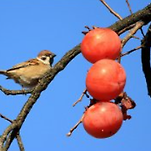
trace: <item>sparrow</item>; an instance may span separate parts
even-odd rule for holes
[[[0,74],[7,76],[7,79],[13,79],[16,83],[20,84],[23,88],[32,88],[36,86],[41,78],[52,68],[52,64],[54,60],[55,54],[47,50],[42,50],[35,59],[31,59],[27,61],[20,63],[7,70],[0,70]]]

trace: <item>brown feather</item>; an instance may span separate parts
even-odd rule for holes
[[[39,62],[38,64],[37,59],[31,59],[25,62],[20,63],[7,70],[7,73],[9,71],[16,70],[22,68],[26,68],[24,67],[35,65],[39,65]]]

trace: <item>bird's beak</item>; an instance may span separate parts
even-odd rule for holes
[[[56,54],[53,53],[52,56],[52,58],[56,57]]]

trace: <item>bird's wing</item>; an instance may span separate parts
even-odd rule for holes
[[[31,59],[25,62],[20,63],[7,70],[8,71],[16,70],[22,68],[29,67],[27,66],[39,65],[39,63],[37,59]]]

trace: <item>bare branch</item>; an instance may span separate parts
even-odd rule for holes
[[[133,13],[128,0],[126,0],[126,2],[128,6],[130,13],[133,14]]]
[[[122,42],[122,46],[123,48],[126,43],[127,43],[128,39],[129,41],[131,37],[132,38],[133,35],[145,24],[143,21],[138,21],[140,22],[137,22],[135,26],[134,25],[134,29],[133,27],[128,34],[123,38]]]
[[[131,37],[132,38],[135,33],[145,24],[143,21],[140,21],[135,24],[135,25],[123,39],[121,43],[123,49],[124,45],[128,42],[128,39],[129,41]],[[120,63],[121,62],[122,52],[121,50],[121,53],[119,57],[118,58],[118,62]]]
[[[151,76],[151,72],[150,61],[150,53],[151,49],[150,51],[151,45],[151,23],[150,25],[146,35],[142,41],[142,45],[143,45],[141,53],[142,64],[142,68],[144,73],[147,85],[148,93],[148,94],[151,98],[151,78],[150,80]]]
[[[12,123],[12,124],[7,127],[3,133],[0,138],[0,151],[2,150],[3,151],[4,147],[4,143],[6,139],[10,132],[16,128],[17,127],[15,122]]]
[[[14,121],[10,119],[0,113],[0,117],[11,123]]]
[[[140,38],[134,35],[132,35],[132,38],[140,40]]]
[[[144,38],[145,36],[145,35],[142,28],[140,30],[142,35],[143,35]]]
[[[149,21],[150,23],[151,17],[151,4],[149,4],[149,5],[144,8],[145,9],[140,10],[135,13],[134,13],[131,15],[127,17],[126,17],[120,21],[118,21],[109,27],[110,28],[118,33],[118,32],[127,27],[133,24],[134,24],[139,21],[143,21],[146,25]]]
[[[4,94],[9,95],[17,95],[28,94],[32,92],[33,90],[32,89],[22,90],[9,90],[5,88],[0,85],[0,89]]]
[[[135,24],[131,24],[133,25],[130,25],[124,28],[118,32],[118,35],[120,35],[125,32],[131,29],[135,26]]]
[[[19,131],[16,136],[17,141],[20,149],[20,151],[24,151],[24,147],[22,142],[21,137],[19,133]],[[8,121],[8,122],[13,123],[13,120],[11,120],[5,116],[0,113],[0,117]],[[6,142],[5,150],[9,149],[6,147],[8,146]],[[14,138],[13,137],[13,139],[14,139]],[[8,140],[7,139],[7,141],[8,141]]]
[[[14,137],[15,139],[17,135],[19,131],[19,130],[16,126],[9,134],[6,140],[5,145],[3,149],[3,151],[7,151],[9,148],[11,144],[14,139]]]
[[[141,46],[139,46],[129,51],[122,54],[121,53],[121,57],[128,55],[133,52],[142,48],[142,44]]]
[[[18,132],[16,136],[16,137],[20,151],[25,151],[23,143],[20,135],[19,132]]]
[[[100,0],[109,11],[120,20],[122,20],[122,17],[111,8],[104,0]]]

